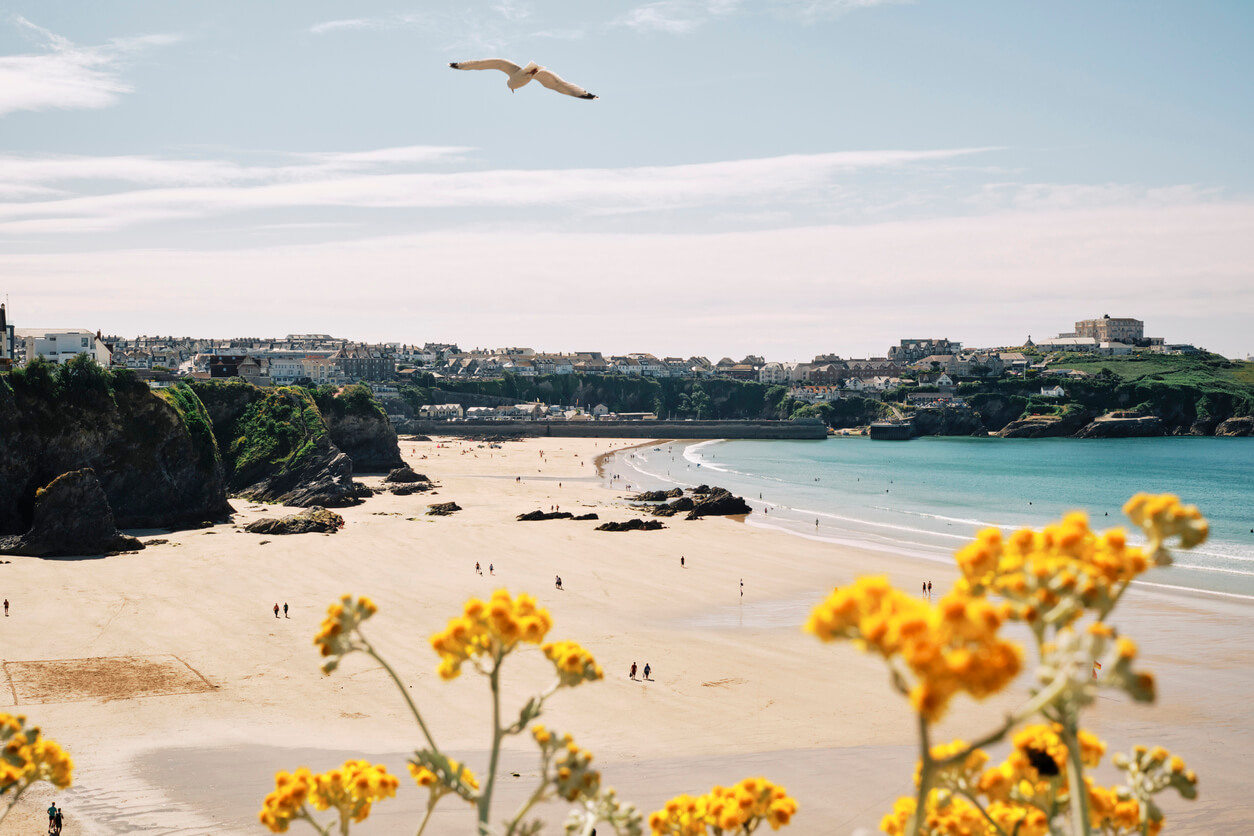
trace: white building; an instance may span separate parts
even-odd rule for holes
[[[64,364],[80,354],[88,354],[100,364],[106,366],[111,363],[111,352],[99,335],[85,330],[75,329],[17,329],[16,334],[17,339],[25,341],[27,363],[36,357],[40,357],[54,364]]]
[[[790,363],[769,362],[763,365],[758,371],[758,379],[760,383],[774,385],[792,383],[796,364]]]
[[[463,416],[463,407],[459,404],[432,404],[421,406],[418,411],[419,418],[427,420],[442,420],[461,419]]]
[[[1042,387],[1040,391],[1040,397],[1057,398],[1065,397],[1066,394],[1064,389],[1058,385],[1050,387]]]

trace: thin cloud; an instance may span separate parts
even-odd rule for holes
[[[148,48],[176,43],[180,38],[170,35],[154,35],[117,39],[99,46],[80,46],[19,16],[13,19],[15,24],[37,40],[44,49],[42,53],[0,56],[0,116],[17,111],[39,111],[53,109],[96,109],[112,106],[125,94],[133,91],[133,87],[121,80],[120,74],[127,60]]]
[[[661,0],[636,7],[614,21],[613,25],[627,27],[639,32],[658,31],[670,34],[681,35],[694,31],[713,19],[727,15],[736,10],[738,4],[729,0],[708,0],[701,2],[694,0]]]
[[[416,148],[306,155],[307,163],[242,167],[227,161],[174,161],[145,158],[61,158],[26,160],[11,158],[12,181],[22,186],[79,180],[124,180],[154,188],[85,193],[60,199],[0,202],[0,233],[16,234],[88,231],[129,227],[165,218],[210,217],[253,211],[302,208],[377,209],[503,209],[545,207],[586,215],[663,211],[725,205],[730,201],[764,205],[786,202],[830,199],[833,178],[861,171],[895,169],[989,151],[985,148],[903,151],[839,152],[682,165],[605,169],[500,170],[447,172],[379,171],[385,166],[435,161],[467,152],[467,148]]]

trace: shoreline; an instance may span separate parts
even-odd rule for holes
[[[20,696],[36,693],[29,681],[13,680],[16,660],[120,659],[164,654],[183,660],[213,686],[174,693],[106,691],[102,682],[86,701],[21,701],[17,707],[69,750],[77,763],[76,788],[56,796],[76,834],[104,836],[150,830],[185,836],[258,833],[255,814],[279,769],[327,768],[354,754],[376,755],[403,778],[398,798],[378,804],[361,833],[411,833],[424,800],[408,781],[401,752],[421,739],[384,673],[361,657],[349,658],[333,676],[322,676],[311,640],[328,604],[345,592],[371,595],[380,607],[369,634],[413,692],[442,747],[480,770],[490,700],[474,674],[443,683],[426,640],[472,596],[485,597],[498,587],[531,592],[554,616],[553,640],[579,640],[605,668],[606,680],[555,697],[543,720],[594,753],[605,780],[647,813],[675,795],[762,774],[785,785],[802,806],[790,833],[824,834],[874,828],[897,796],[907,794],[916,750],[912,714],[890,690],[882,663],[846,647],[822,646],[798,629],[808,609],[832,589],[864,574],[888,574],[909,591],[926,575],[944,591],[957,569],[895,554],[804,539],[723,518],[675,521],[653,532],[595,532],[595,522],[515,522],[515,514],[551,505],[595,510],[603,521],[637,516],[622,492],[589,475],[597,457],[641,445],[636,438],[605,452],[596,438],[510,441],[501,450],[462,441],[401,442],[403,458],[442,485],[433,493],[403,497],[383,493],[341,512],[348,523],[338,534],[260,538],[229,525],[172,533],[165,545],[105,560],[49,561],[21,557],[0,568],[14,617],[1,619],[9,683]],[[1245,706],[1254,675],[1245,659],[1254,635],[1244,603],[1166,599],[1156,593],[1130,595],[1116,623],[1142,646],[1142,658],[1163,684],[1158,706],[1134,706],[1123,700],[1100,701],[1091,724],[1117,751],[1136,743],[1161,744],[1183,756],[1204,782],[1199,803],[1164,799],[1171,834],[1217,833],[1247,814],[1241,759],[1254,741]],[[938,733],[969,738],[1020,699],[1021,687],[983,703],[956,702]],[[501,783],[503,795],[493,815],[505,815],[535,766],[529,741],[517,739],[505,750]],[[512,658],[506,679],[509,706],[548,683],[547,665],[535,652]],[[25,797],[9,822],[17,833],[44,823],[50,792]],[[428,833],[463,834],[469,824],[464,807],[441,806]],[[425,505],[450,500],[466,509],[450,517],[425,517]],[[654,682],[631,682],[625,675],[631,662],[653,664]],[[238,504],[237,525],[284,509]],[[550,830],[560,829],[564,805],[543,810]],[[293,617],[274,619],[270,606],[290,601]],[[563,575],[565,592],[551,590],[554,573]]]

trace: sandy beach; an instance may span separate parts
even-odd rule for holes
[[[516,514],[554,506],[615,521],[632,518],[626,494],[597,476],[596,457],[640,442],[599,439],[526,439],[493,448],[470,442],[401,442],[406,461],[441,485],[435,494],[381,495],[341,512],[347,523],[337,535],[256,536],[240,530],[246,522],[284,510],[234,500],[234,523],[158,536],[170,541],[135,554],[98,559],[15,559],[0,568],[0,594],[11,600],[11,617],[0,618],[6,710],[26,714],[69,750],[76,761],[75,787],[55,797],[66,813],[66,834],[258,834],[257,813],[278,769],[334,767],[352,755],[381,761],[403,776],[398,798],[381,803],[356,833],[413,833],[425,799],[404,773],[405,757],[422,739],[385,673],[363,656],[350,657],[333,676],[322,676],[312,639],[329,603],[344,593],[371,595],[380,607],[368,634],[393,663],[445,750],[483,774],[491,728],[487,684],[469,672],[453,682],[441,682],[428,640],[472,596],[486,597],[497,588],[533,593],[553,615],[552,639],[577,639],[601,662],[607,678],[552,698],[542,721],[594,752],[605,782],[649,813],[671,796],[760,774],[786,786],[801,806],[789,834],[872,833],[895,798],[908,792],[916,751],[912,713],[892,691],[883,664],[846,646],[824,646],[798,629],[810,608],[830,590],[863,574],[887,574],[908,591],[930,578],[941,596],[956,575],[950,567],[753,528],[733,519],[669,520],[662,532],[595,532],[596,521],[515,522]],[[1142,663],[1159,678],[1159,703],[1142,707],[1121,694],[1105,693],[1089,724],[1117,751],[1157,743],[1182,756],[1201,778],[1196,802],[1161,795],[1170,834],[1244,833],[1254,812],[1244,780],[1254,735],[1247,702],[1254,688],[1252,607],[1237,599],[1133,590],[1114,622],[1141,646]],[[518,738],[506,750],[494,819],[506,817],[530,788],[537,764],[528,738]],[[1021,684],[985,705],[958,700],[936,738],[969,737],[988,727],[1026,692]],[[534,649],[509,659],[505,705],[516,706],[549,683],[551,668]],[[5,834],[42,834],[51,790],[32,791],[0,829]],[[446,798],[427,832],[462,835],[473,830],[470,810]],[[465,509],[449,517],[424,517],[427,504],[450,501]],[[548,832],[559,833],[566,805],[545,808]],[[631,663],[652,666],[652,682],[629,680]],[[289,604],[290,618],[274,618],[273,604]],[[1114,768],[1103,766],[1097,779],[1113,783]]]

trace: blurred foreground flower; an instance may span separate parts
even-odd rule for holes
[[[43,736],[39,727],[28,725],[25,716],[0,713],[0,802],[5,803],[0,818],[1,823],[20,798],[32,785],[42,782],[50,783],[59,790],[68,788],[72,783],[73,761],[59,744]]]

